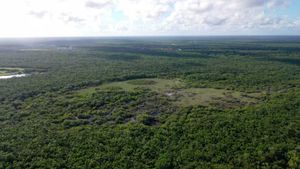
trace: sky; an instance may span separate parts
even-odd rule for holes
[[[300,0],[0,0],[0,37],[47,37],[114,36],[200,36],[223,35],[300,35]]]

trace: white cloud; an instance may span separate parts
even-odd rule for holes
[[[282,21],[283,18],[270,17],[265,14],[266,9],[271,10],[274,8],[278,8],[287,4],[287,1],[279,0],[264,0],[266,1],[258,0],[220,0],[216,1],[206,0],[189,0],[185,1],[177,1],[173,10],[170,16],[166,18],[164,27],[168,30],[173,30],[177,28],[178,31],[185,31],[187,32],[192,31],[193,33],[208,31],[210,27],[213,32],[217,31],[222,32],[226,28],[232,28],[232,30],[240,30],[240,32],[246,29],[254,28],[258,29],[262,27],[270,27],[270,29],[275,27],[279,28],[280,27],[285,28],[287,23]],[[219,29],[215,28],[218,27]]]
[[[101,9],[109,7],[111,7],[116,3],[112,0],[96,0],[98,1],[94,0],[89,0],[85,2],[85,6],[89,8]]]
[[[255,32],[262,30],[273,30],[300,29],[299,20],[292,19],[287,16],[274,16],[267,12],[289,7],[290,0],[186,0],[41,0],[0,0],[0,36],[90,36],[113,35],[146,35],[175,34],[241,34]]]

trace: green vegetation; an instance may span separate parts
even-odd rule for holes
[[[97,169],[126,168],[155,168],[159,169],[178,168],[190,169],[195,168],[283,168],[300,169],[300,37],[228,37],[210,38],[190,37],[176,38],[166,37],[161,38],[71,39],[43,39],[32,41],[0,43],[0,71],[3,75],[11,70],[6,68],[22,68],[22,72],[32,74],[23,78],[0,79],[0,168],[47,168],[51,169],[70,168],[74,169],[89,168]]]
[[[89,93],[90,94],[96,91],[97,90],[104,90],[114,88],[118,88],[127,91],[134,91],[134,89],[139,88],[146,88],[155,91],[159,93],[163,93],[165,91],[172,89],[176,89],[183,88],[184,86],[184,84],[180,81],[177,79],[164,79],[154,78],[151,78],[147,79],[140,79],[124,81],[108,83],[98,86],[100,87],[96,87],[85,89],[80,91],[81,94],[85,94]]]
[[[198,106],[196,105],[210,106],[222,108],[226,108],[256,104],[259,100],[261,98],[262,94],[256,93],[247,94],[245,93],[227,90],[222,89],[204,88],[188,88],[190,89],[186,89],[183,91],[179,91],[178,94],[180,95],[179,104],[183,106]]]
[[[95,93],[100,90],[121,90],[129,92],[133,92],[139,89],[148,89],[159,94],[168,97],[169,101],[183,107],[190,106],[200,106],[198,105],[207,106],[220,107],[224,108],[229,107],[244,106],[248,104],[256,104],[263,94],[257,93],[246,93],[222,89],[204,88],[193,88],[189,87],[182,81],[178,79],[168,79],[150,78],[148,79],[140,79],[108,83],[101,85],[98,87],[94,87],[81,90],[77,93],[81,96],[91,95]]]
[[[0,66],[0,76],[7,76],[11,75],[22,74],[24,71],[24,69],[20,68],[1,68]]]
[[[153,85],[157,83],[156,80],[146,79],[136,79],[138,80],[133,80],[126,82],[133,85],[143,85],[141,86],[146,85]],[[161,79],[157,79],[157,80],[159,83],[163,83]]]

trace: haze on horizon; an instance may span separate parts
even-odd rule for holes
[[[188,36],[195,35],[300,35],[300,0],[218,0],[214,1],[210,0],[42,0],[26,0],[22,1],[16,0],[1,0],[0,11],[0,37],[43,37],[76,36],[137,36],[184,35]]]

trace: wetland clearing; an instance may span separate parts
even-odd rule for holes
[[[258,102],[262,94],[260,93],[247,93],[236,91],[223,89],[207,88],[198,88],[190,87],[183,81],[179,79],[172,79],[150,78],[146,78],[142,79],[139,79],[123,81],[107,83],[102,84],[102,85],[81,90],[77,93],[81,96],[89,96],[98,91],[119,90],[129,92],[133,92],[139,89],[147,89],[160,95],[167,97],[169,101],[179,106],[195,106],[199,105],[204,106],[212,106],[223,107],[227,108],[236,107],[248,105],[252,105]]]
[[[13,78],[24,77],[28,75],[24,73],[24,69],[20,68],[0,68],[0,80],[3,79],[8,79]]]

